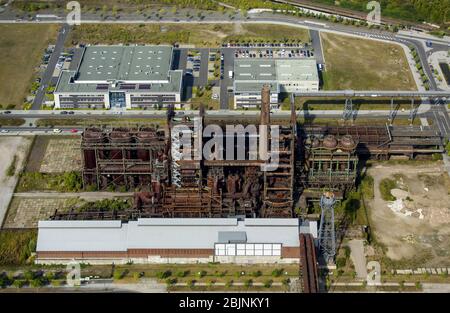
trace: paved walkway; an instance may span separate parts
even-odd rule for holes
[[[446,284],[430,283],[423,283],[422,286],[423,292],[426,293],[450,293],[450,284]]]
[[[112,198],[119,197],[129,197],[133,196],[133,192],[120,193],[114,192],[83,192],[63,193],[50,191],[48,192],[22,192],[13,194],[14,197],[29,198],[75,198],[79,197],[80,198],[93,200],[98,199]]]
[[[357,274],[357,278],[362,279],[366,279],[367,277],[366,257],[365,257],[363,240],[358,240],[354,239],[349,242],[348,245],[349,246],[351,250],[351,254],[350,256],[353,262]]]

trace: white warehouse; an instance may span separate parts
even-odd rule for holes
[[[55,108],[101,108],[124,107],[128,109],[137,108],[157,108],[181,102],[182,82],[183,70],[171,70],[172,64],[173,48],[169,46],[89,46],[84,48],[82,56],[76,70],[62,70],[54,94]]]
[[[279,96],[280,93],[304,92],[319,91],[319,78],[315,59],[267,59],[257,58],[255,59],[235,59],[234,66],[234,74],[235,76],[233,89],[234,93],[234,108],[255,108],[261,101],[261,89],[264,84],[269,84],[271,91],[271,104],[272,108],[278,108]]]

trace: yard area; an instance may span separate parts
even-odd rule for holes
[[[14,106],[19,107],[23,104],[24,100],[28,93],[35,73],[35,68],[39,65],[40,59],[43,54],[44,50],[50,42],[56,38],[58,26],[51,24],[0,24],[0,31],[1,35],[0,40],[0,104],[5,108]]]
[[[369,204],[369,218],[375,240],[375,253],[374,257],[382,260],[382,266],[392,267],[400,269],[415,269],[419,267],[431,267],[450,266],[449,258],[450,226],[450,179],[446,173],[442,162],[420,161],[413,161],[408,164],[404,164],[400,162],[388,161],[389,162],[373,163],[367,172],[374,178],[374,198]]]
[[[357,38],[326,33],[321,33],[326,69],[324,73],[324,90],[343,90],[347,89],[362,90],[416,90],[416,85],[408,64],[404,51],[399,45]]]
[[[157,25],[145,24],[134,25],[128,24],[84,24],[74,29],[70,35],[69,44],[83,43],[88,44],[172,44],[177,43],[194,45],[197,47],[218,47],[222,42],[235,41],[268,41],[275,40],[279,42],[283,40],[309,42],[309,34],[307,30],[292,27],[275,25],[255,24],[196,24],[162,23]]]

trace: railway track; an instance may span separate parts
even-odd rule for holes
[[[318,272],[316,254],[313,238],[311,234],[300,234],[300,278],[302,285],[302,289],[303,293],[319,293]]]

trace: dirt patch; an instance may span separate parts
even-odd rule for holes
[[[3,222],[3,219],[6,214],[7,209],[18,178],[18,174],[22,169],[32,138],[15,136],[13,137],[1,137],[0,140],[0,195],[0,226]],[[12,163],[14,159],[14,169],[9,173],[8,169]],[[11,176],[7,174],[13,174]]]
[[[401,260],[422,257],[426,260],[427,266],[450,265],[450,179],[441,162],[436,163],[403,165],[383,163],[374,165],[367,171],[374,179],[374,199],[370,204],[370,218],[375,238],[387,248],[387,257],[393,260]],[[391,190],[391,194],[395,197],[396,201],[386,201],[382,199],[379,187],[381,181],[386,178],[395,180],[396,186]]]

